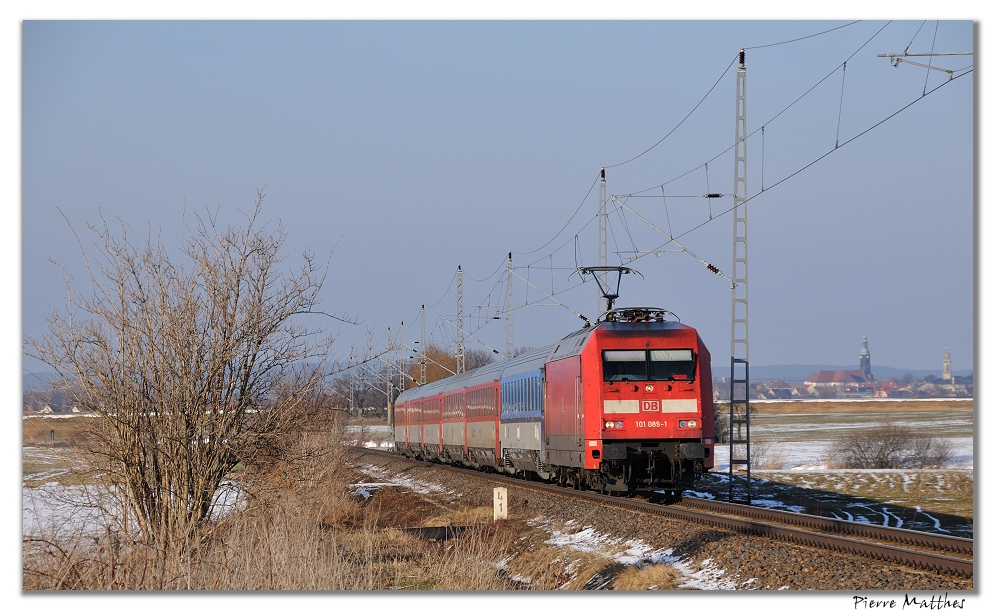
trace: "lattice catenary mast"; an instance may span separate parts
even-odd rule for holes
[[[598,267],[602,268],[607,266],[607,217],[606,202],[607,204],[605,170],[602,166],[600,173],[599,202],[599,211],[598,215],[599,227]],[[598,282],[598,309],[596,322],[604,310],[605,300],[602,294],[602,290],[607,288],[607,273],[603,271],[599,271],[594,274]]]
[[[420,353],[420,380],[419,385],[427,384],[426,365],[426,356],[425,319],[425,307],[422,303],[421,310],[421,322]]]
[[[509,251],[507,266],[507,284],[505,308],[506,324],[506,358],[511,358],[514,354],[513,331],[513,276],[512,253]]]
[[[465,372],[465,355],[464,332],[464,310],[463,291],[462,272],[460,264],[457,270],[457,331],[456,354],[456,374],[460,374]]]
[[[750,437],[748,301],[748,256],[747,223],[746,79],[745,50],[741,49],[739,53],[739,66],[737,72],[737,95],[734,176],[734,201],[732,303],[730,393],[730,420],[729,439],[730,447],[729,500],[733,501],[734,467],[741,464],[745,469],[745,483],[747,504],[751,503],[750,466]]]

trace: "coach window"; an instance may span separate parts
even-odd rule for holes
[[[604,380],[609,382],[628,381],[643,381],[648,380],[646,354],[645,350],[604,350],[603,357]]]
[[[692,349],[669,349],[665,350],[650,350],[651,379],[663,381],[674,380],[683,380],[690,381],[694,380],[696,362]]]

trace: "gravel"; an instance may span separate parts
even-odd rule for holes
[[[654,517],[631,511],[589,503],[570,498],[560,498],[520,487],[508,486],[508,517],[526,520],[575,521],[577,525],[588,526],[605,535],[628,540],[639,540],[658,550],[671,550],[683,575],[684,586],[707,589],[886,591],[936,591],[973,590],[973,580],[927,572],[877,560],[757,537],[742,535],[693,523]],[[358,470],[369,466],[381,468],[389,475],[442,486],[446,490],[421,494],[423,500],[438,500],[442,507],[454,508],[456,498],[469,507],[492,507],[494,486],[500,485],[497,477],[484,474],[481,480],[451,472],[447,467],[426,468],[403,458],[393,460],[380,455],[362,455],[357,460]]]

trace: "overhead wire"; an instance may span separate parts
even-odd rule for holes
[[[582,207],[591,193],[593,188],[597,183],[600,178],[600,174],[598,173],[591,185],[586,195],[572,215],[558,232],[547,242],[540,247],[530,252],[513,252],[513,254],[524,255],[531,255],[543,249],[557,239],[562,232],[566,229],[579,212]]]
[[[612,168],[621,166],[631,162],[646,154],[659,145],[671,135],[690,118],[690,117],[702,104],[715,89],[739,57],[735,55],[730,63],[708,90],[695,105],[670,131],[654,144],[639,154],[627,160],[617,163],[609,165],[605,165],[605,168]],[[553,237],[537,249],[527,252],[516,252],[512,251],[512,254],[525,255],[535,254],[548,246],[559,237],[577,216],[589,197],[600,178],[600,173],[594,179],[585,196],[568,220]],[[590,219],[584,226],[584,227],[556,249],[547,255],[528,264],[528,267],[536,265],[547,257],[549,258],[551,266],[553,255],[568,244],[571,238],[574,243],[574,260],[578,269],[579,265],[579,234],[588,227],[592,219]],[[798,38],[771,44],[748,47],[744,49],[757,49],[785,44],[803,40],[831,32],[859,23],[859,20],[817,33]],[[731,147],[704,163],[707,177],[707,165],[730,150]],[[695,198],[700,197],[699,195],[671,195],[670,198]],[[498,267],[487,279],[493,276],[504,266],[502,262]],[[661,198],[665,200],[669,197],[662,192],[662,188],[666,183],[660,185],[661,191]],[[629,230],[626,225],[626,232],[634,246],[634,241]],[[690,173],[690,171],[669,181],[671,182]],[[617,240],[612,230],[612,238],[617,244]],[[470,276],[474,280],[481,282],[486,279],[476,279]],[[801,96],[791,104],[793,105],[802,98]],[[709,204],[710,212],[710,219],[712,218],[711,211],[711,204]],[[814,86],[802,96],[803,96],[816,87]],[[779,115],[789,108],[787,107],[777,115]],[[634,196],[639,196],[637,192]],[[552,285],[554,291],[554,282]],[[492,300],[492,291],[490,298]],[[769,122],[774,120],[773,117]],[[820,83],[826,79],[825,77]],[[759,130],[763,131],[763,127]]]
[[[817,33],[789,40],[780,42],[743,48],[746,50],[753,50],[782,45],[799,41],[829,33],[861,22],[861,20],[858,20]]]
[[[580,234],[587,229],[596,217],[589,217],[582,228],[549,253],[531,262],[526,266],[518,266],[515,271],[523,268],[550,269],[550,293],[553,297],[570,291],[586,284],[585,280],[559,291],[554,288],[554,273],[557,269],[568,270],[568,267],[555,267],[554,258],[556,254],[573,242],[573,256],[575,269],[579,268],[580,247],[579,242]],[[735,148],[734,144],[691,170],[683,173],[663,183],[626,195],[626,197],[642,197],[653,196],[641,194],[659,186],[668,222],[668,227],[671,237],[679,238],[695,231],[723,214],[730,212],[734,208],[730,208],[719,214],[714,216],[709,199],[709,219],[676,236],[670,227],[669,211],[666,198],[698,198],[706,195],[665,195],[664,186],[685,177],[700,167],[705,166],[706,184],[711,195],[708,173],[708,165]],[[837,134],[834,148],[799,169],[768,186],[765,186],[762,151],[761,191],[745,200],[749,201],[784,182],[812,166],[840,147],[845,146],[903,111],[921,99],[916,99],[867,129],[841,144],[839,143],[840,119],[838,114]],[[842,112],[847,62],[863,49],[892,22],[888,21],[845,60],[782,110],[773,116],[758,129],[761,133],[761,148],[763,149],[764,128],[801,101],[806,96],[824,82],[839,69],[843,71],[840,112]],[[738,57],[734,58],[697,104],[663,137],[647,149],[629,159],[604,167],[613,168],[627,164],[650,152],[678,130],[704,102],[709,95],[713,92],[735,62]],[[582,201],[555,235],[540,247],[528,252],[511,252],[518,255],[532,255],[541,251],[557,240],[579,214],[600,178],[600,173],[594,179]],[[770,44],[743,48],[748,50],[759,49],[792,43],[828,33],[860,23],[858,20],[806,36]],[[504,283],[502,276],[494,285],[487,297],[486,308],[499,307],[501,303],[492,304],[494,294]],[[499,317],[500,312],[498,308],[494,316],[479,317],[479,326],[472,332],[477,332]],[[632,246],[637,246],[620,207],[618,213]],[[512,307],[517,309],[535,305],[543,301],[543,298],[529,302],[529,290],[526,289],[524,305]],[[483,282],[492,278],[504,267],[505,259],[493,273],[483,279],[469,278],[478,282]],[[442,297],[433,306],[443,301],[455,280],[454,274],[452,281]],[[619,254],[619,259],[623,265],[641,257],[637,256],[625,261]],[[925,87],[925,91],[921,98],[941,88],[943,84],[927,92]],[[612,226],[612,240],[618,247],[618,241]],[[484,306],[477,306],[476,313],[482,315]],[[540,265],[547,257],[549,263],[547,268]],[[965,76],[970,71],[961,73],[958,77]],[[746,137],[748,139],[758,131],[755,131]]]
[[[635,160],[644,155],[659,145],[685,123],[715,89],[735,62],[738,56],[734,58],[697,104],[663,137],[647,149],[635,156],[625,161],[605,166],[605,168],[612,168],[624,165]],[[547,257],[550,262],[549,269],[555,271],[552,262],[554,255],[572,240],[574,244],[573,252],[576,269],[578,269],[580,253],[579,242],[580,233],[588,227],[593,219],[588,219],[587,223],[574,235],[548,254],[528,264],[528,268],[541,262]],[[538,248],[529,252],[512,252],[512,254],[527,255],[534,254],[547,247],[560,236],[576,217],[589,197],[600,178],[598,173],[588,190],[587,194],[567,221],[551,239]],[[748,47],[744,49],[758,49],[796,42],[838,30],[860,22],[855,21],[840,26],[807,36],[771,44]],[[696,168],[659,185],[667,214],[669,228],[669,211],[666,204],[666,198],[701,198],[705,195],[665,195],[663,188],[666,184],[677,180],[693,172]],[[764,127],[797,103],[810,92],[832,75],[838,69],[835,69],[758,129],[763,135]],[[706,182],[708,182],[708,164],[725,154],[735,146],[730,146],[698,167],[704,166],[706,171]],[[870,38],[847,59],[850,59],[862,49],[891,22],[887,22]],[[626,233],[635,249],[635,241],[626,223],[623,221]],[[649,191],[652,187],[632,194],[631,196],[645,196],[638,193]],[[612,240],[617,247],[617,238],[612,227]],[[709,202],[709,220],[715,219]],[[494,276],[503,266],[502,262],[490,277]],[[846,61],[837,67],[846,70]],[[554,292],[554,279],[550,284]],[[619,210],[619,216],[624,218],[623,213]],[[492,290],[488,299],[492,301]],[[762,172],[762,190],[764,181]],[[619,260],[624,262],[619,254]]]
[[[838,147],[832,148],[807,164],[755,194],[748,197],[743,203],[748,203],[756,198],[809,168],[839,149],[851,143],[904,111],[931,94],[965,76],[973,72],[971,69],[954,76],[951,80],[946,81],[897,110],[846,141]],[[699,229],[712,221],[706,220],[698,224],[674,237],[675,240],[683,237]],[[735,205],[722,212],[720,216],[734,211]],[[648,254],[670,243],[669,240],[647,254]],[[636,257],[625,262],[630,263],[642,257]]]
[[[613,168],[627,164],[641,157],[656,147],[676,131],[701,105],[704,101],[718,85],[728,72],[738,58],[737,54],[709,90],[705,94],[680,122],[663,137],[651,146],[639,154],[629,159],[622,162],[610,165],[606,165],[605,168]]]
[[[928,64],[925,76],[925,81],[923,90],[926,95],[926,90],[932,63],[933,61],[933,55],[936,44],[936,39],[938,28],[940,22],[936,20],[935,25],[934,35],[932,39],[931,55],[928,59]]]
[[[828,79],[838,70],[842,70],[845,64],[864,48],[890,24],[891,20],[886,23],[851,54],[817,82],[785,107],[761,125],[761,127],[746,136],[746,141],[758,132],[762,132],[765,127],[773,122]],[[645,192],[667,185],[689,175],[703,166],[713,162],[733,149],[735,144],[728,147],[703,163],[699,164],[695,167],[662,183],[640,190],[628,193],[627,197],[638,196]]]

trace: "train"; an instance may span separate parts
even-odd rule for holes
[[[593,324],[588,324],[555,342],[476,369],[403,391],[394,402],[393,435],[395,450],[408,457],[557,483],[576,489],[631,495],[641,493],[676,499],[714,464],[714,416],[710,353],[695,328],[681,323],[670,311],[658,308],[615,308]]]

